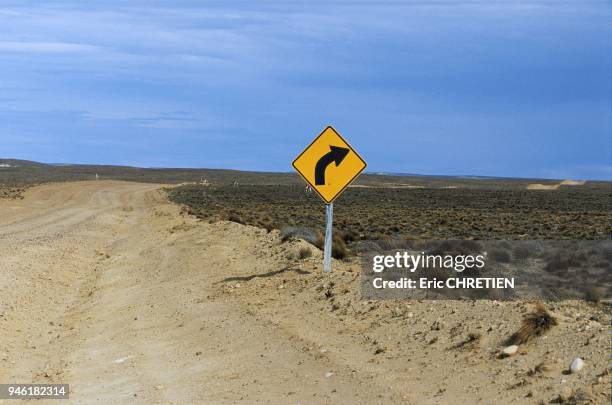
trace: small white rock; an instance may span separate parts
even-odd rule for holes
[[[584,361],[580,357],[576,357],[571,363],[569,368],[571,373],[576,373],[580,371],[584,366]]]
[[[122,357],[117,359],[113,361],[113,363],[118,364],[120,364],[124,362],[130,358],[132,356],[125,356],[127,357]]]
[[[518,349],[518,346],[516,345],[512,345],[505,347],[502,351],[502,355],[507,356],[511,356],[517,353]]]
[[[326,372],[325,374],[325,378],[329,378],[333,376],[335,374],[332,372]]]

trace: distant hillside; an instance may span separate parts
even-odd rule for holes
[[[44,164],[34,162],[11,159],[0,159],[0,184],[23,184],[65,181],[94,180],[97,174],[99,179],[109,179],[129,181],[161,183],[169,184],[187,182],[196,182],[204,178],[212,183],[231,183],[235,177],[239,182],[251,184],[299,184],[300,181],[297,176],[289,173],[264,173],[216,169],[162,169],[140,168],[124,166],[94,165],[66,165]]]
[[[30,161],[25,160],[9,159],[0,159],[0,168],[11,168],[9,167],[18,168],[16,167],[25,168],[33,168],[35,167],[40,168],[49,166],[47,164]]]
[[[304,185],[303,180],[296,174],[292,172],[279,173],[269,172],[258,172],[218,169],[156,168],[142,168],[123,166],[97,165],[70,165],[46,164],[30,161],[11,159],[0,159],[0,185],[9,186],[21,186],[48,182],[67,181],[94,180],[97,174],[100,180],[108,179],[141,182],[172,184],[191,182],[198,182],[204,179],[214,185],[230,184],[235,179],[241,184],[268,185]],[[364,187],[409,188],[457,188],[480,189],[525,189],[534,179],[517,179],[482,177],[477,178],[473,177],[433,176],[393,174],[375,174],[367,173],[360,176],[354,185]],[[611,187],[611,182],[588,182],[580,188],[594,188]],[[559,183],[559,180],[547,180],[537,179],[537,183],[551,186]]]

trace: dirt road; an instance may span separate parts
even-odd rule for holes
[[[597,402],[608,400],[609,384],[606,362],[609,347],[606,310],[583,304],[558,304],[554,309],[566,322],[513,359],[497,360],[498,343],[515,330],[530,306],[524,303],[437,302],[377,303],[358,299],[358,266],[353,263],[336,263],[333,276],[320,275],[320,252],[313,248],[313,257],[301,261],[294,253],[306,242],[281,243],[278,233],[228,222],[204,223],[183,214],[179,207],[168,202],[159,186],[119,182],[83,182],[38,186],[26,192],[24,200],[0,202],[0,383],[58,382],[70,384],[70,403],[265,403],[298,404],[323,403],[511,403],[553,399],[567,387],[584,390]],[[574,355],[581,355],[588,364],[580,375],[565,375],[564,371]],[[533,375],[534,366],[546,362],[546,370]],[[468,336],[483,336],[472,343]]]
[[[24,201],[0,201],[0,253],[3,277],[0,281],[0,382],[61,382],[70,384],[72,403],[231,403],[241,400],[284,403],[326,402],[333,395],[348,402],[378,398],[381,390],[367,386],[361,387],[358,378],[329,377],[330,364],[303,351],[303,342],[249,313],[249,308],[231,300],[211,299],[216,283],[226,277],[252,274],[256,269],[252,240],[240,232],[226,232],[224,238],[212,226],[196,229],[194,220],[180,215],[179,208],[166,202],[158,186],[113,182],[93,182],[40,186],[27,192]]]

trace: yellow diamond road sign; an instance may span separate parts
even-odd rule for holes
[[[340,135],[334,128],[328,125],[314,140],[293,162],[293,166],[304,179],[321,197],[328,204],[334,201],[344,190],[366,167],[366,163],[357,153]]]

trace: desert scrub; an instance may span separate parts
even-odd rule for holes
[[[307,247],[303,247],[299,249],[298,256],[301,260],[308,258],[312,256],[312,252],[311,248]]]
[[[537,337],[542,336],[555,326],[558,324],[557,319],[548,312],[542,303],[537,303],[534,311],[524,318],[521,326],[518,331],[508,338],[506,343],[510,345],[518,345],[526,343]]]
[[[607,239],[611,219],[609,187],[603,185],[550,192],[539,192],[501,188],[506,185],[502,181],[498,189],[426,189],[348,188],[334,204],[334,232],[344,235],[344,242],[350,244],[357,240],[372,240],[382,237],[403,238],[407,235],[415,239],[445,240],[454,239],[560,240],[589,239]],[[172,200],[189,206],[197,217],[217,220],[227,218],[227,212],[235,212],[249,225],[282,230],[285,226],[304,227],[323,232],[325,225],[325,207],[316,195],[304,193],[303,185],[242,185],[238,187],[185,185],[171,189],[168,194]]]
[[[501,249],[492,249],[490,252],[490,258],[495,261],[497,262],[504,263],[509,263],[511,259],[510,253],[508,251]]]
[[[301,239],[311,244],[316,246],[317,241],[319,237],[319,233],[310,228],[297,226],[285,226],[280,230],[282,243],[288,241],[292,239]]]
[[[236,213],[230,213],[228,217],[228,219],[229,221],[238,223],[244,225],[245,223],[241,216]]]
[[[349,255],[349,251],[346,244],[342,238],[338,235],[333,235],[332,240],[332,250],[331,254],[333,258],[338,259],[346,259]],[[321,233],[316,241],[315,246],[319,248],[320,250],[324,250],[324,237]]]

